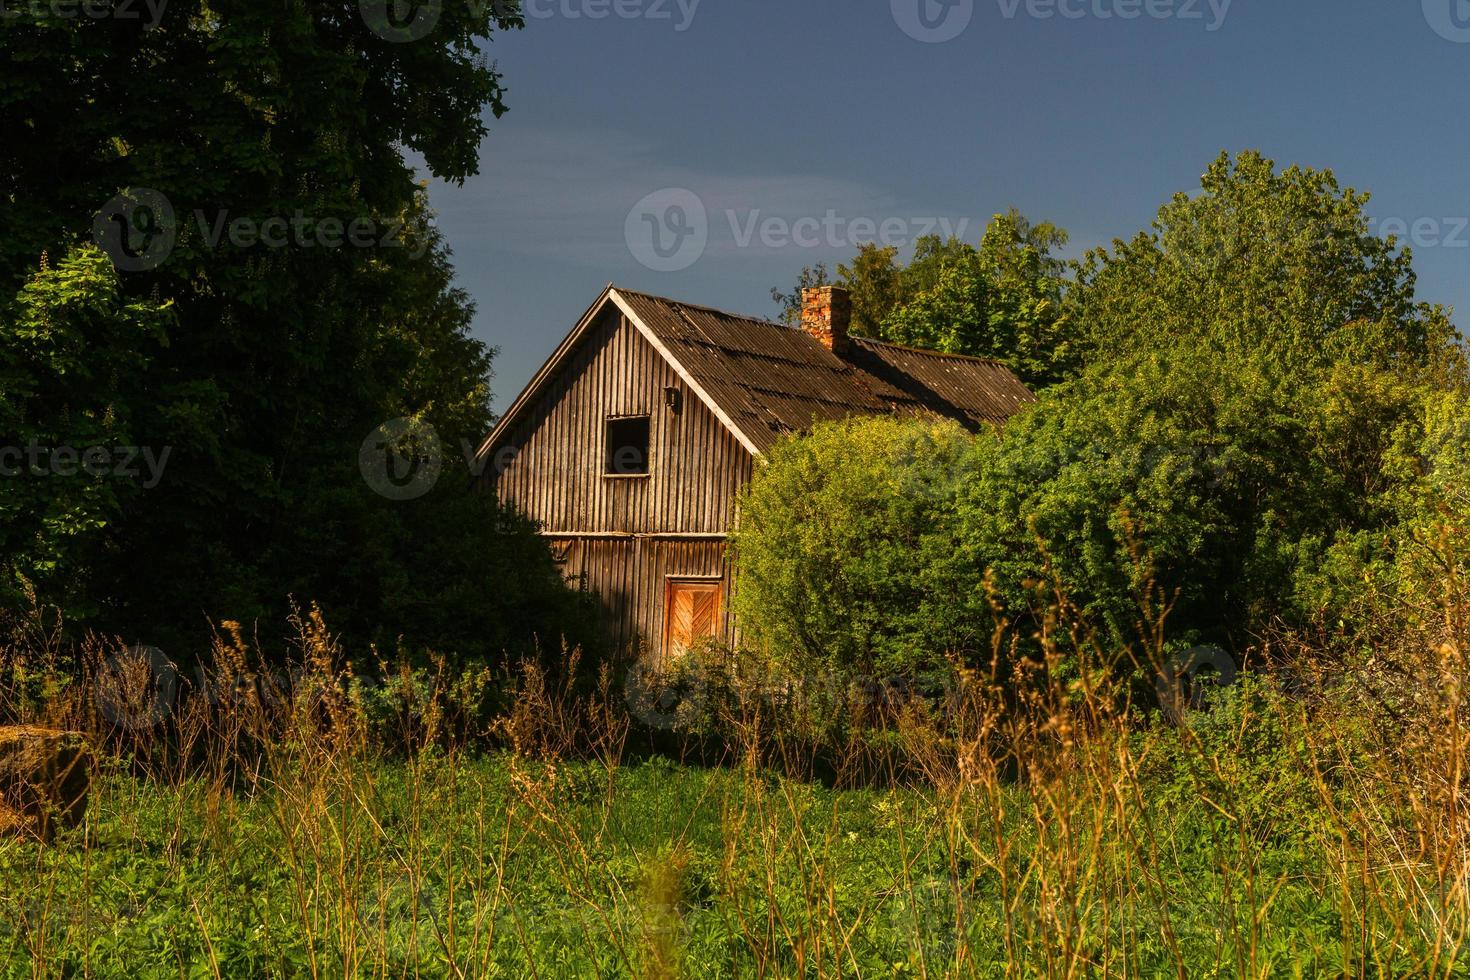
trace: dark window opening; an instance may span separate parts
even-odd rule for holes
[[[615,476],[632,476],[647,475],[649,470],[650,420],[648,416],[608,419],[606,430],[606,445],[605,474]]]

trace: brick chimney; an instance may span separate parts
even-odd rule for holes
[[[844,288],[833,286],[806,287],[802,291],[802,327],[828,349],[839,355],[845,353],[848,347],[848,331],[850,324],[852,307],[850,293]]]

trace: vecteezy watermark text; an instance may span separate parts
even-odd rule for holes
[[[297,208],[292,214],[263,217],[233,216],[225,209],[212,214],[202,208],[192,211],[194,226],[206,248],[215,249],[225,242],[236,248],[306,249],[373,248],[408,248],[412,239],[415,259],[427,250],[431,239],[422,228],[401,219],[378,220],[364,215],[349,219],[334,216],[314,217]],[[188,228],[182,227],[169,200],[158,191],[142,188],[118,194],[99,211],[94,220],[94,239],[120,271],[139,272],[156,268],[168,258]]]
[[[158,27],[161,22],[168,0],[0,0],[0,21],[18,19],[26,17],[34,21],[59,20],[94,20],[143,21],[143,29],[148,32]]]
[[[1141,19],[1191,21],[1203,22],[1206,31],[1215,32],[1223,26],[1234,0],[996,0],[1006,20],[1013,20],[1023,13],[1031,19],[1046,20],[1057,18],[1072,20],[1094,19],[1131,21]]]
[[[778,216],[763,216],[759,208],[740,213],[732,209],[725,212],[736,245],[743,249],[755,244],[765,248],[853,248],[870,243],[888,247],[902,247],[926,236],[937,235],[943,238],[963,238],[971,222],[968,218],[952,219],[940,217],[888,218],[846,217],[831,208],[821,217],[810,216],[791,219]]]
[[[969,218],[845,215],[833,208],[820,215],[791,216],[767,214],[759,208],[724,210],[723,217],[728,226],[728,240],[738,249],[761,248],[771,250],[791,248],[849,250],[868,244],[901,248],[929,235],[964,239],[971,223]],[[686,188],[665,188],[649,194],[636,203],[625,218],[625,240],[631,254],[645,267],[660,272],[680,271],[693,265],[706,252],[712,236],[711,219],[702,198]]]
[[[1388,217],[1369,218],[1369,231],[1382,239],[1392,238],[1413,248],[1470,248],[1470,216],[1433,217],[1425,216],[1416,218]]]
[[[43,476],[68,477],[84,474],[98,478],[109,476],[127,479],[141,479],[141,487],[152,490],[160,482],[172,448],[168,446],[156,451],[153,447],[95,445],[86,447],[46,446],[33,440],[25,446],[0,446],[0,477]]]
[[[1008,22],[1021,17],[1042,21],[1057,19],[1068,20],[1133,21],[1143,19],[1202,23],[1209,33],[1222,28],[1234,0],[996,0],[1000,16]],[[971,26],[976,10],[976,0],[890,0],[893,19],[904,33],[915,40],[927,43],[943,43],[957,38]]]
[[[513,18],[540,20],[600,21],[610,19],[671,24],[674,31],[682,33],[691,27],[701,0],[422,0],[416,3],[405,0],[358,0],[363,21],[375,34],[392,43],[408,43],[428,38],[441,20],[446,3],[461,2],[477,20],[489,13],[500,19]]]
[[[513,4],[505,0],[495,0],[497,8],[517,7],[527,19],[538,20],[560,19],[573,20],[603,20],[607,19],[638,20],[670,23],[676,32],[684,32],[690,28],[702,0],[518,0]]]

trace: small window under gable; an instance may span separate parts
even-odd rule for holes
[[[650,458],[650,416],[639,416],[608,418],[606,425],[604,474],[608,476],[645,476],[649,474]]]

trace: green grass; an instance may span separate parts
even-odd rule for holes
[[[688,768],[657,758],[609,768],[597,763],[539,763],[500,755],[350,763],[323,756],[237,792],[195,780],[176,784],[110,771],[96,785],[88,822],[55,845],[0,842],[0,974],[76,976],[767,976],[1118,975],[1265,976],[1463,972],[1426,939],[1432,899],[1416,901],[1400,916],[1367,894],[1353,895],[1319,831],[1260,819],[1248,827],[1184,793],[1144,806],[1120,797],[1110,809],[1051,803],[1020,784],[956,795],[918,789],[836,790],[756,770]]]
[[[215,650],[213,682],[177,703],[164,726],[119,732],[97,707],[153,703],[147,670],[64,672],[44,656],[14,655],[0,675],[0,717],[75,729],[91,737],[99,758],[86,820],[51,843],[0,838],[0,977],[713,977],[1470,976],[1470,704],[1464,700],[1470,642],[1405,642],[1393,654],[1399,683],[1304,684],[1305,656],[1291,673],[1253,672],[1174,724],[1129,703],[1101,670],[1068,671],[1059,652],[1020,662],[1008,689],[980,675],[959,673],[941,711],[923,702],[888,711],[877,726],[802,727],[815,719],[756,688],[708,688],[701,735],[662,733],[665,747],[723,745],[725,765],[701,767],[629,750],[648,743],[607,670],[597,685],[553,684],[531,665],[509,687],[492,686],[487,675],[383,669],[377,685],[360,684],[315,617],[287,686],[252,672],[239,637]],[[802,776],[817,771],[842,775],[838,787]]]

